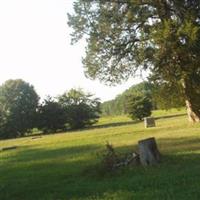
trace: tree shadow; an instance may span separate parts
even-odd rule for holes
[[[139,120],[132,120],[134,121],[122,122],[117,122],[105,124],[99,125],[92,125],[94,126],[87,128],[89,129],[100,128],[104,128],[115,127],[120,126],[131,125],[136,124],[142,122]]]
[[[24,148],[7,158],[1,166],[0,172],[1,176],[0,183],[0,199],[14,199],[18,200],[35,199],[41,200],[46,199],[126,199],[176,199],[199,199],[200,193],[199,187],[200,167],[200,154],[195,152],[200,150],[200,139],[183,137],[174,139],[166,138],[161,138],[157,140],[158,145],[162,155],[162,160],[159,165],[146,168],[140,166],[127,167],[119,170],[115,173],[107,173],[103,176],[99,176],[97,170],[100,160],[96,153],[98,152],[103,153],[104,147],[92,144],[76,146],[65,147],[57,149],[45,149],[28,146],[22,147]],[[133,145],[121,146],[116,148],[116,152],[123,153],[137,150],[137,145]]]
[[[178,152],[195,151],[199,151],[200,149],[200,138],[192,137],[181,137],[179,138],[162,138],[158,139],[159,147],[162,149],[160,150],[165,150],[167,152],[174,153]]]
[[[138,120],[132,120],[134,121],[122,122],[118,122],[110,123],[99,125],[94,125],[91,127],[86,128],[83,130],[89,129],[104,128],[116,127],[121,126],[132,125],[137,124],[142,122],[144,121]],[[187,114],[176,114],[172,115],[169,115],[165,116],[167,115],[164,116],[154,117],[155,120],[162,119],[172,118],[177,117],[185,116]]]
[[[92,145],[88,144],[90,145],[69,146],[67,146],[62,148],[48,149],[42,148],[38,148],[37,145],[31,146],[32,145],[28,145],[18,146],[16,153],[14,153],[8,157],[3,158],[1,159],[6,159],[6,163],[15,161],[20,162],[27,161],[25,162],[34,161],[38,161],[52,159],[56,159],[57,157],[61,157],[65,156],[66,158],[77,155],[87,153],[93,151],[95,151],[100,147],[96,145]]]
[[[177,117],[186,116],[185,112],[184,114],[179,114],[167,115],[155,117],[153,118],[157,120],[158,119],[164,119]]]

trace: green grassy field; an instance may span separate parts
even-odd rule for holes
[[[159,200],[188,199],[195,200],[200,199],[200,124],[192,125],[188,123],[186,116],[181,116],[162,118],[156,120],[157,127],[153,128],[145,129],[143,123],[139,122],[133,122],[128,118],[123,115],[118,117],[112,117],[102,118],[98,124],[94,128],[86,130],[52,135],[47,135],[34,140],[30,137],[18,139],[0,141],[0,147],[18,145],[18,149],[0,152],[0,199],[3,200],[62,200],[81,199],[136,200]],[[141,167],[127,167],[112,173],[99,173],[98,168],[100,165],[101,155],[104,151],[106,141],[111,142],[118,152],[128,152],[133,150],[137,150],[137,141],[152,136],[156,138],[162,157],[162,162],[157,166],[145,168]],[[170,111],[166,112],[155,112],[154,115],[161,118],[162,115],[179,114],[183,114],[183,111]]]

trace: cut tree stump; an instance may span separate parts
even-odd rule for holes
[[[142,140],[141,139],[138,143],[139,145],[139,153],[140,161],[143,166],[154,165],[158,163],[159,163],[160,159],[160,152],[158,150],[157,145],[155,139],[155,138],[151,137],[153,138],[149,138]]]
[[[152,117],[148,117],[144,118],[144,120],[145,128],[153,127],[157,126],[155,124],[155,119]]]

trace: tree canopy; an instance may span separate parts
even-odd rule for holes
[[[127,97],[126,106],[126,108],[127,112],[132,119],[136,119],[143,120],[145,116],[146,117],[147,117],[151,115],[152,105],[151,99],[147,96],[139,96],[131,95]]]
[[[45,133],[54,133],[58,131],[62,131],[65,130],[65,125],[67,122],[67,114],[65,110],[62,106],[62,105],[55,101],[53,98],[49,97],[47,98],[46,98],[40,106],[39,106],[37,114],[38,115],[37,120],[37,127]]]
[[[180,88],[176,85],[170,85],[167,83],[162,82],[158,83],[152,83],[148,81],[145,81],[138,84],[132,86],[119,95],[117,95],[115,99],[103,102],[101,106],[102,115],[106,116],[107,115],[119,115],[128,113],[127,106],[126,106],[128,99],[129,96],[135,96],[146,97],[151,101],[152,105],[152,109],[164,109],[179,108],[184,106],[184,100],[182,95],[181,97]]]
[[[98,98],[94,98],[93,95],[85,92],[81,89],[71,89],[70,91],[65,93],[58,98],[59,100],[59,104],[66,110],[67,116],[67,123],[71,129],[75,129],[82,128],[88,126],[89,126],[95,123],[99,117],[100,109],[100,103]]]
[[[69,24],[73,29],[72,38],[72,42],[76,42],[84,37],[87,41],[86,55],[83,61],[86,76],[93,79],[97,78],[108,83],[117,83],[128,78],[136,73],[137,70],[144,70],[148,69],[154,77],[154,81],[158,82],[175,83],[181,87],[180,94],[185,98],[189,119],[193,121],[200,121],[200,107],[199,103],[200,97],[200,25],[200,0],[108,0],[77,0],[74,4],[74,14],[68,14]]]
[[[16,79],[18,80],[10,80],[6,81],[3,85],[0,86],[0,137],[5,138],[15,137],[22,136],[28,131],[33,128],[36,122],[36,112],[38,105],[39,98],[32,85],[29,84],[20,79]]]
[[[133,95],[136,96],[149,96],[151,99],[152,95],[152,85],[148,82],[141,82],[141,83],[134,85],[129,88],[119,95],[114,99],[109,101],[107,101],[101,104],[102,115],[118,115],[125,114],[126,112],[126,106],[127,96]]]
[[[0,86],[0,139],[9,138],[20,137],[29,134],[34,131],[38,129],[46,133],[52,133],[60,131],[64,131],[72,129],[77,129],[87,127],[97,122],[100,114],[100,100],[96,98],[91,94],[85,92],[81,89],[72,89],[60,96],[53,98],[49,96],[40,103],[39,102],[39,97],[36,92],[33,86],[26,82],[20,79],[14,80],[8,80]]]
[[[184,101],[184,97],[182,96],[181,89],[180,85],[176,84],[171,84],[164,82],[160,82],[152,84],[152,97],[153,102],[157,109],[164,109],[166,110],[172,108],[177,108],[184,107],[185,103]]]

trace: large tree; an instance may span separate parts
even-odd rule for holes
[[[39,98],[32,85],[29,84],[20,79],[16,79],[18,80],[9,80],[0,86],[0,138],[9,138],[22,136],[36,125],[36,112],[38,105]]]
[[[60,106],[61,104],[63,108],[64,108],[67,114],[67,122],[69,126],[69,128],[74,129],[79,129],[84,127],[89,126],[97,122],[98,117],[99,119],[100,109],[100,103],[98,98],[94,98],[91,94],[85,92],[81,89],[71,89],[71,90],[65,93],[57,99],[59,99]]]
[[[184,98],[181,92],[181,88],[180,85],[176,84],[172,84],[164,82],[154,82],[154,84],[152,84],[152,99],[157,109],[167,109],[165,110],[172,108],[179,108],[184,107],[185,101],[184,103]]]
[[[47,97],[39,107],[38,109],[37,126],[40,129],[45,133],[54,133],[58,131],[62,131],[65,130],[65,125],[67,122],[67,114],[64,108],[56,101],[52,98],[51,97]]]
[[[148,69],[153,75],[157,82],[164,82],[172,84],[178,84],[181,89],[181,93],[184,97],[186,103],[189,119],[194,122],[200,122],[200,34],[200,0],[77,0],[74,4],[74,14],[68,15],[69,20],[69,24],[73,29],[72,38],[72,42],[76,42],[82,38],[86,38],[87,42],[86,56],[83,60],[86,75],[92,79],[97,78],[106,82],[115,83],[134,75],[137,70],[144,70]]]

